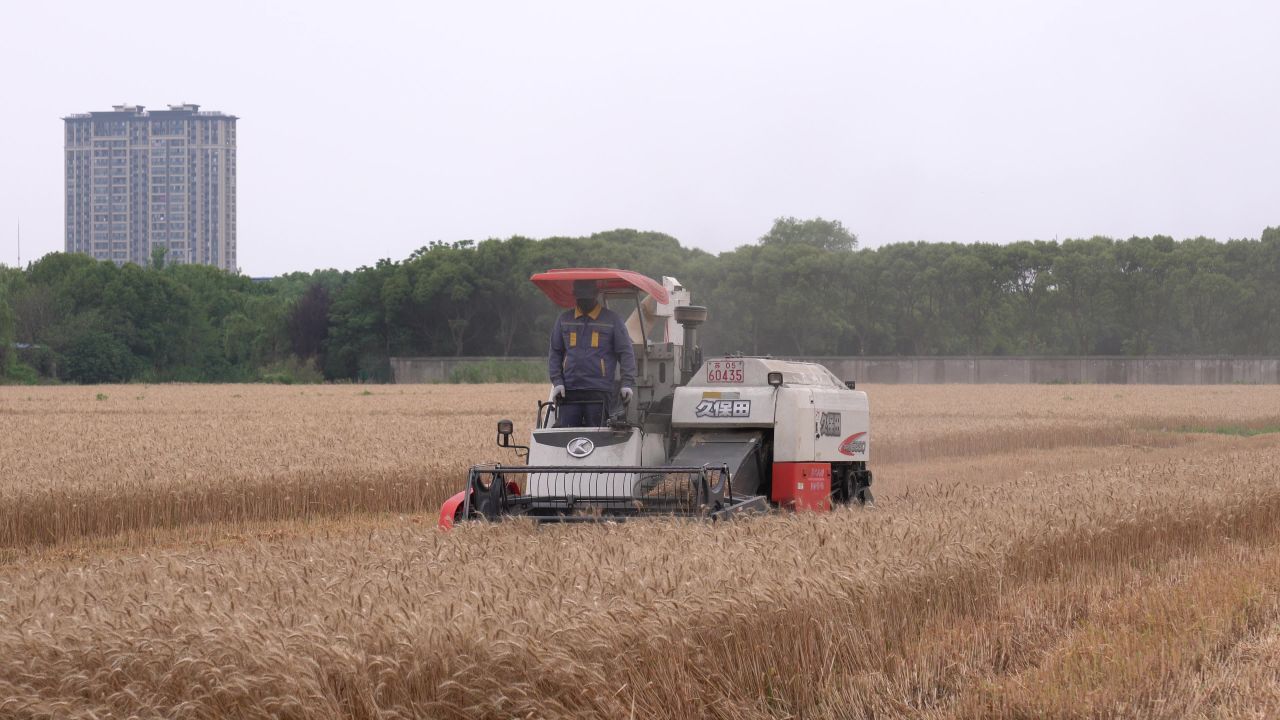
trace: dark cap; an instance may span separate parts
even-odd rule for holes
[[[573,280],[573,291],[575,299],[594,299],[598,293],[598,284],[596,280],[590,279],[584,280]]]

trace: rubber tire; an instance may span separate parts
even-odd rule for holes
[[[858,503],[864,506],[870,505],[874,505],[874,499],[870,487],[866,486],[858,489],[855,493],[855,497]]]

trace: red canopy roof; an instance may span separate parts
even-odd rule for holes
[[[635,289],[653,296],[660,303],[667,303],[668,294],[665,288],[659,283],[646,276],[630,271],[606,268],[568,268],[551,270],[546,272],[534,274],[531,279],[555,304],[566,308],[574,306],[575,302],[572,285],[575,280],[597,280],[602,291],[622,289]]]

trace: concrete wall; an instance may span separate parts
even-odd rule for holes
[[[391,357],[390,362],[392,382],[397,384],[432,383],[448,382],[454,369],[462,365],[489,362],[535,365],[540,368],[546,368],[546,358],[514,357],[510,358],[494,357]]]
[[[798,358],[824,364],[842,379],[875,384],[1005,383],[1174,384],[1280,384],[1280,357],[1019,357],[974,357],[830,357]],[[392,379],[397,383],[445,382],[458,364],[489,360],[540,365],[546,362],[544,358],[391,358]]]
[[[894,358],[808,358],[825,365],[841,378],[870,383],[900,384],[905,383],[1079,383],[1102,384],[1280,384],[1280,357],[1099,357],[916,357]]]

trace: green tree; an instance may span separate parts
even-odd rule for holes
[[[0,266],[0,378],[6,377],[9,373],[14,362],[14,351],[16,320],[14,312],[10,304],[11,285],[16,285],[18,276],[14,276],[7,268]]]
[[[1114,243],[1110,238],[1096,237],[1089,240],[1068,240],[1063,243],[1060,255],[1052,269],[1054,295],[1061,322],[1059,326],[1066,329],[1066,352],[1081,355],[1097,354],[1105,351],[1101,340],[1107,331],[1108,316],[1115,310],[1115,299],[1108,276],[1115,263],[1112,254]]]
[[[543,301],[539,292],[529,280],[527,255],[535,241],[521,237],[514,237],[508,240],[484,240],[477,246],[474,261],[476,271],[477,299],[493,322],[495,333],[492,344],[500,355],[509,357],[522,340],[529,344],[538,306]]]
[[[353,272],[330,270],[290,274],[260,282],[210,267],[163,263],[162,254],[147,268],[100,263],[82,255],[50,254],[21,270],[0,268],[0,363],[12,363],[14,342],[41,346],[22,355],[44,375],[78,379],[235,380],[260,377],[264,369],[315,355],[329,378],[387,379],[391,354],[543,354],[550,325],[559,311],[528,282],[530,274],[557,267],[616,267],[679,278],[712,313],[702,336],[708,351],[790,355],[841,354],[1067,353],[1280,353],[1280,228],[1266,228],[1259,240],[1174,240],[1168,237],[1019,242],[1004,246],[906,242],[858,251],[857,238],[837,221],[779,218],[758,241],[715,255],[681,246],[675,237],[624,228],[581,237],[493,239],[430,244],[403,261],[383,260]]]
[[[858,244],[857,237],[846,229],[839,220],[830,221],[819,218],[808,220],[799,220],[793,217],[784,217],[776,219],[770,231],[759,239],[760,245],[800,246],[804,245],[831,252],[848,252],[856,249]]]
[[[286,322],[294,354],[299,358],[306,360],[320,356],[329,331],[331,300],[329,293],[323,285],[316,283],[311,286],[304,295],[293,304],[287,316]]]
[[[1013,352],[1021,354],[1037,354],[1046,352],[1053,347],[1053,338],[1045,329],[1046,315],[1052,311],[1049,306],[1052,289],[1052,267],[1058,253],[1058,244],[1040,241],[1023,241],[1004,246],[1002,262],[1005,294],[1008,300],[1010,316],[1006,331]]]
[[[111,335],[101,332],[91,332],[75,338],[65,350],[65,365],[67,379],[83,384],[93,384],[126,382],[136,376],[139,361],[130,351],[127,345]]]
[[[948,325],[955,329],[957,343],[953,350],[974,355],[988,353],[992,346],[991,339],[996,333],[993,321],[1002,309],[1003,294],[1007,282],[1000,259],[1001,249],[992,245],[978,244],[962,249],[955,248],[941,267],[940,281],[946,292],[945,318]]]
[[[481,334],[477,323],[473,323],[482,309],[476,302],[482,280],[474,265],[475,252],[470,240],[452,244],[434,243],[418,253],[407,266],[414,278],[412,298],[420,317],[434,330],[448,332],[446,345],[456,357],[464,354],[468,339]]]
[[[324,370],[326,377],[371,380],[385,379],[389,377],[388,359],[391,354],[394,310],[407,298],[409,290],[406,282],[400,289],[387,289],[391,278],[404,278],[399,275],[400,264],[384,258],[371,267],[361,267],[334,297],[331,307],[331,325],[329,345],[326,353]]]

